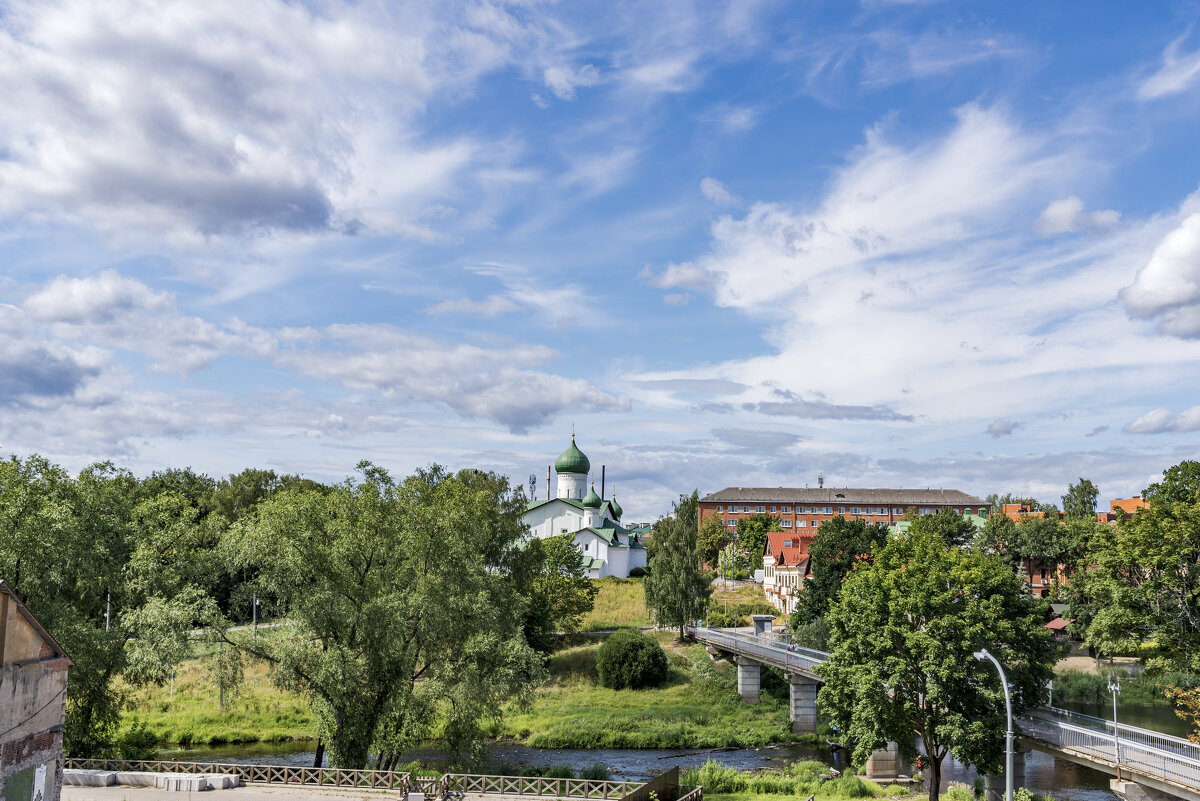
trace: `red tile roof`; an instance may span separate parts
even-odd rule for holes
[[[793,532],[767,532],[767,541],[766,552],[776,558],[775,566],[800,566],[802,562],[808,558],[808,548],[813,538],[812,536],[802,537]]]

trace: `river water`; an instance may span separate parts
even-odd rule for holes
[[[488,747],[492,760],[515,769],[568,764],[578,771],[599,762],[605,764],[619,780],[643,780],[676,765],[682,768],[702,765],[709,759],[743,770],[777,767],[799,760],[816,759],[839,769],[845,768],[845,752],[799,746],[780,746],[722,751],[608,749],[586,750],[558,749],[537,749],[514,743],[493,743]],[[1025,786],[1034,792],[1072,801],[1117,801],[1117,797],[1110,791],[1106,774],[1049,756],[1037,750],[1026,753]],[[161,752],[161,758],[189,761],[209,761],[263,764],[313,765],[314,751],[312,743],[284,743],[168,749]],[[1159,707],[1119,707],[1120,722],[1181,736],[1186,736],[1186,728],[1170,709]],[[974,771],[948,759],[943,766],[943,785],[959,780],[970,784],[975,776]],[[418,749],[405,756],[404,761],[418,760],[439,767],[445,756],[435,749]],[[1071,704],[1067,708],[1111,720],[1112,707]]]

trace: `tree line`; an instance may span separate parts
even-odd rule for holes
[[[327,743],[333,765],[362,768],[373,754],[383,768],[421,738],[438,735],[462,762],[481,755],[483,728],[509,700],[525,701],[542,677],[553,632],[577,628],[597,592],[583,573],[582,556],[567,537],[527,540],[522,490],[495,473],[429,467],[401,480],[365,461],[347,481],[331,485],[254,468],[218,481],[188,469],[160,471],[142,479],[105,462],[72,475],[38,455],[0,462],[0,575],[58,639],[75,662],[69,681],[64,748],[71,757],[116,757],[134,746],[121,734],[122,687],[166,682],[177,665],[208,642],[220,681],[238,677],[243,658],[268,660],[276,683],[304,695],[320,723],[320,752]],[[246,626],[256,605],[277,626],[257,632]]]

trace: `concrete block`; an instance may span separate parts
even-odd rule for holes
[[[406,792],[402,801],[425,801],[426,794],[422,792]]]
[[[206,779],[209,789],[230,789],[242,786],[242,780],[240,775],[236,774],[204,774],[204,778]]]
[[[201,775],[177,774],[164,774],[161,788],[168,791],[185,792],[198,792],[208,790],[209,786],[205,777]]]
[[[103,787],[116,785],[116,773],[112,771],[99,770],[63,769],[63,786]]]
[[[115,775],[117,785],[124,786],[143,787],[155,787],[160,786],[160,778],[163,774],[153,772],[137,771],[117,771]]]

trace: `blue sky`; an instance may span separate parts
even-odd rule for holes
[[[1080,475],[1098,482],[1104,499],[1134,494],[1200,444],[1200,16],[1195,3],[684,2],[170,3],[0,2],[0,452],[43,453],[73,469],[108,458],[139,473],[185,464],[216,476],[258,465],[332,481],[366,457],[402,474],[430,461],[540,477],[575,429],[594,466],[604,464],[630,519],[654,519],[679,492],[736,485],[803,486],[817,479],[854,486],[947,486],[977,493],[1015,491],[1054,501]]]

